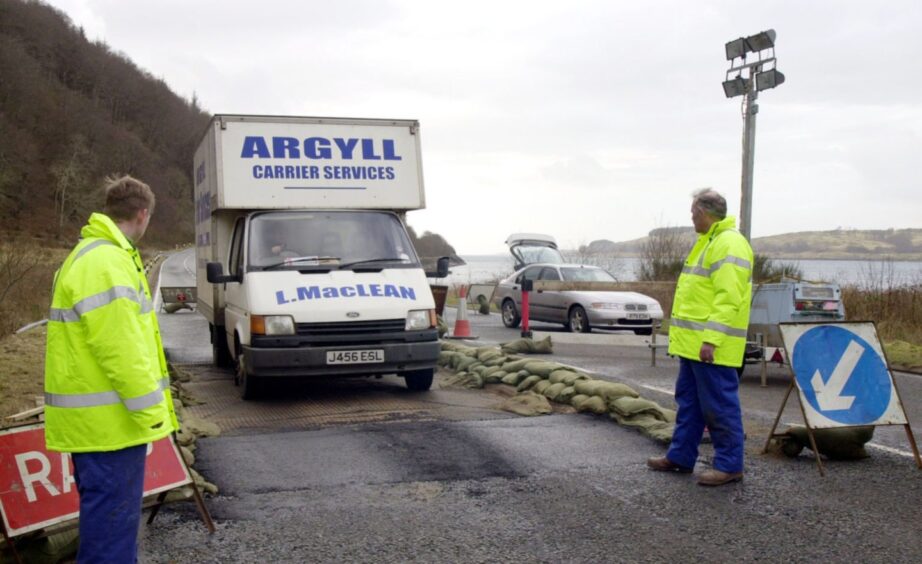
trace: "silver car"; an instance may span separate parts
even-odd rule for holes
[[[633,330],[638,335],[649,335],[663,317],[661,306],[655,299],[639,293],[618,291],[543,291],[529,293],[529,320],[561,323],[572,332],[589,332],[593,328]],[[501,312],[504,325],[511,328],[518,327],[521,321],[522,280],[537,280],[580,282],[616,282],[615,278],[605,270],[594,266],[564,263],[553,239],[549,236],[532,234],[517,234],[510,237],[507,242],[519,268],[515,273],[499,282],[494,293],[493,300]],[[540,257],[541,263],[528,261],[533,257]]]

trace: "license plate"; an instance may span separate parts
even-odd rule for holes
[[[649,314],[637,313],[628,313],[627,316],[628,319],[645,320],[650,318]]]
[[[328,351],[326,357],[327,364],[349,364],[372,363],[381,363],[385,361],[383,349],[373,349],[371,350],[332,351]]]

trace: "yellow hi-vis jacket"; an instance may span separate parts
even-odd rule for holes
[[[90,452],[111,451],[151,442],[167,436],[178,428],[170,392],[168,372],[150,292],[139,253],[109,217],[95,212],[81,231],[82,238],[56,274],[48,325],[45,367],[45,437],[48,450],[64,452]]]
[[[753,252],[747,240],[735,227],[735,217],[729,216],[711,225],[707,233],[700,235],[686,260],[676,288],[669,331],[669,354],[697,361],[702,343],[715,344],[714,364],[736,367],[742,366],[749,320],[752,291],[752,278]]]

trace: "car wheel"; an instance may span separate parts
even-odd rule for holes
[[[434,369],[430,369],[426,369],[409,372],[404,374],[405,383],[407,388],[412,391],[428,391],[433,383]]]
[[[502,319],[506,328],[514,328],[518,327],[521,321],[521,318],[514,303],[511,299],[506,299],[502,305]]]
[[[571,332],[578,333],[589,333],[591,329],[585,309],[578,305],[571,309],[568,315],[568,327]]]
[[[641,329],[634,329],[634,333],[637,335],[648,335],[646,336],[652,335],[652,328],[645,328]]]

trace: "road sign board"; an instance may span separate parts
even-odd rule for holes
[[[13,537],[78,517],[79,502],[70,455],[45,450],[44,424],[0,430],[0,518],[7,534]],[[148,445],[144,484],[144,495],[148,496],[181,486],[192,482],[172,437],[167,437]]]
[[[808,425],[814,428],[824,428],[863,425],[879,425],[908,424],[873,323],[837,323],[833,324],[780,324],[781,332],[791,363]]]

